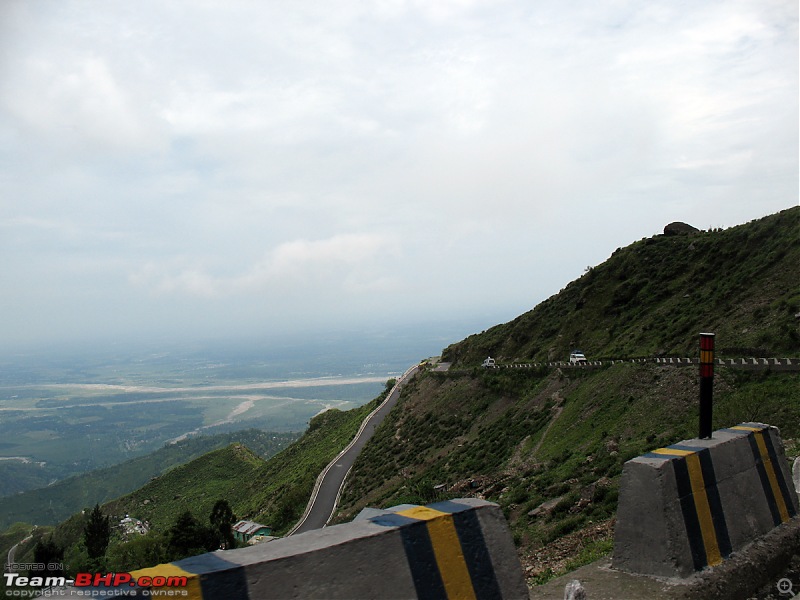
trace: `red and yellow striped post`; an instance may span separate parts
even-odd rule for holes
[[[699,439],[710,439],[712,435],[713,393],[714,363],[714,353],[715,333],[700,333],[700,404],[699,427]]]

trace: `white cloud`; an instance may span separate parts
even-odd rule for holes
[[[660,231],[665,223],[680,219],[703,227],[732,225],[796,204],[798,195],[798,5],[780,0],[703,1],[679,6],[667,1],[562,2],[385,0],[380,2],[159,2],[11,0],[0,4],[0,274],[4,287],[0,314],[25,314],[59,328],[57,302],[77,307],[70,318],[91,330],[95,314],[107,313],[132,329],[145,318],[155,328],[186,314],[227,321],[237,311],[265,324],[300,322],[313,312],[320,321],[392,314],[448,313],[531,305],[631,240]],[[27,335],[12,318],[0,319],[0,335]],[[261,315],[256,299],[268,301],[273,310]]]
[[[136,106],[139,99],[127,89],[119,74],[112,72],[106,59],[89,54],[45,55],[37,53],[25,58],[18,68],[12,70],[0,100],[4,108],[27,131],[38,137],[43,136],[63,152],[92,152],[89,147],[94,146],[105,151],[141,150],[159,142],[159,126]]]
[[[295,273],[312,265],[319,265],[325,268],[337,263],[352,265],[362,263],[366,260],[371,259],[378,252],[387,247],[387,240],[381,236],[373,234],[360,234],[356,235],[338,235],[330,239],[317,241],[299,240],[283,244],[275,250],[270,260],[270,270],[283,275]]]
[[[322,288],[329,294],[375,291],[389,291],[396,286],[397,280],[380,267],[388,256],[396,258],[399,254],[398,242],[390,237],[373,234],[345,234],[322,240],[296,240],[281,244],[238,274],[228,275],[213,275],[207,265],[192,264],[185,256],[159,263],[149,262],[132,273],[129,279],[134,285],[146,287],[156,294],[173,293],[204,296],[224,296],[265,291],[272,295],[305,293]]]

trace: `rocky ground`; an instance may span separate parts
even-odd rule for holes
[[[795,555],[787,569],[773,581],[759,589],[756,595],[747,600],[787,600],[795,597],[800,598],[800,555]]]
[[[611,568],[609,556],[575,570],[571,561],[589,543],[613,537],[613,521],[603,522],[555,541],[539,551],[526,553],[521,556],[532,598],[540,599],[563,598],[565,584],[576,578],[584,584],[589,600],[621,599],[674,600],[779,600],[800,599],[800,516],[773,530],[755,542],[735,553],[721,565],[701,572],[685,580],[654,578],[624,574]],[[566,574],[541,585],[549,573],[561,573],[570,570]],[[754,582],[764,582],[760,588],[752,592]]]
[[[521,551],[520,558],[528,585],[535,585],[546,579],[549,575],[562,573],[571,568],[576,568],[575,559],[587,545],[593,542],[613,539],[613,518],[564,536],[539,549],[532,551]]]

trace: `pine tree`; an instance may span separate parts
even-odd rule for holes
[[[97,559],[104,556],[110,540],[111,529],[110,524],[110,517],[103,514],[98,503],[90,514],[89,519],[84,528],[84,542],[90,559]]]
[[[212,529],[216,535],[219,546],[224,549],[229,549],[234,548],[236,543],[233,533],[232,526],[237,520],[227,500],[221,499],[215,503],[209,518]]]
[[[168,550],[174,561],[179,559],[217,549],[216,534],[208,527],[204,526],[187,510],[177,518],[176,522],[170,529],[169,533]]]
[[[31,571],[31,576],[47,577],[64,575],[62,567],[64,558],[64,549],[56,544],[52,536],[45,539],[40,539],[36,544],[34,548],[34,563],[43,565],[44,569],[35,569]]]

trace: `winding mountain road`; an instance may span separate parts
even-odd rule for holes
[[[356,435],[350,443],[322,472],[318,478],[303,517],[287,535],[297,534],[325,527],[335,511],[346,478],[356,458],[373,433],[397,402],[402,388],[420,369],[420,365],[414,365],[398,378],[394,386],[381,405],[366,417]]]
[[[15,554],[18,547],[23,544],[32,539],[32,532],[19,542],[13,545],[9,550],[7,554],[7,558],[5,566],[4,571],[10,573],[16,572],[15,564]]]

